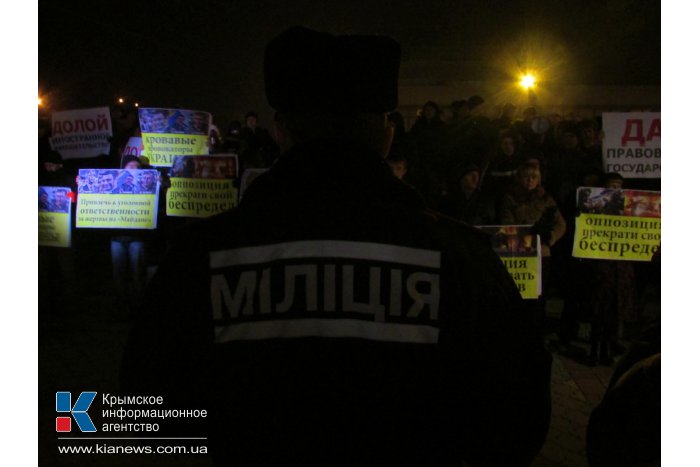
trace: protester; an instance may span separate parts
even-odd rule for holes
[[[506,131],[500,133],[499,138],[498,152],[494,158],[489,163],[485,172],[483,184],[483,190],[497,197],[502,196],[515,180],[516,169],[525,162],[520,153],[517,135],[512,132]]]
[[[66,301],[75,280],[75,254],[72,247],[58,247],[38,246],[38,268],[39,314],[59,313],[65,310]],[[51,211],[68,212],[71,201],[68,189],[60,189],[53,192],[60,199],[51,199],[49,193],[45,187],[61,187],[70,188],[74,186],[64,167],[64,162],[60,154],[52,149],[49,140],[50,127],[47,122],[40,121],[38,129],[38,159],[39,211]]]
[[[550,360],[533,325],[523,316],[518,290],[483,233],[429,211],[414,190],[394,177],[382,159],[389,150],[391,133],[383,115],[397,107],[399,45],[382,36],[335,36],[298,27],[283,32],[267,45],[264,64],[266,97],[275,110],[282,157],[250,187],[239,207],[182,233],[155,276],[125,354],[122,379],[125,394],[159,394],[176,408],[208,408],[208,437],[215,464],[244,466],[381,465],[529,465],[543,444],[548,429]],[[198,436],[198,426],[191,422],[179,428],[180,435]]]
[[[534,319],[543,327],[545,320],[545,309],[549,283],[551,247],[563,236],[566,230],[566,223],[552,197],[541,185],[541,173],[538,165],[531,161],[520,166],[517,171],[516,181],[500,203],[500,223],[504,225],[532,225],[532,231],[540,236],[542,261],[542,296],[536,301],[529,301]]]
[[[540,236],[542,243],[542,257],[550,256],[550,249],[564,234],[566,230],[566,224],[554,200],[541,184],[541,172],[535,163],[529,162],[520,166],[517,171],[516,181],[504,198],[500,214],[500,223],[506,225],[533,225],[533,229]]]
[[[130,229],[131,230],[114,230],[110,240],[113,278],[120,303],[132,313],[137,308],[146,285],[146,249],[147,231]],[[133,176],[130,172],[124,171],[113,193],[138,194],[140,189],[135,184]],[[135,156],[123,156],[121,168],[131,167],[142,168],[139,159]]]
[[[492,198],[481,191],[480,186],[481,173],[478,167],[472,163],[468,163],[456,171],[457,176],[443,199],[441,211],[457,219],[473,225],[495,225],[497,220],[495,205]]]
[[[270,167],[277,157],[279,153],[279,149],[267,130],[258,125],[258,117],[257,113],[251,111],[246,114],[245,119],[245,125],[240,131],[240,138],[246,143],[246,150],[241,153],[244,168],[261,168]]]
[[[563,355],[577,358],[582,357],[580,349],[572,345],[572,341],[578,336],[580,322],[590,323],[591,317],[591,299],[594,292],[594,274],[593,270],[598,260],[575,258],[571,256],[574,246],[575,228],[568,228],[563,237],[552,248],[552,268],[560,272],[551,278],[551,284],[559,289],[564,302],[560,319],[557,328],[557,339],[550,341],[551,348]],[[562,205],[560,210],[568,226],[574,227],[576,223],[576,218],[580,212],[577,206],[580,201],[575,191],[572,191]],[[583,197],[590,194],[590,187],[602,186],[604,173],[594,168],[584,173],[576,185],[583,187],[579,195]]]
[[[628,261],[602,260],[590,260],[593,281],[591,291],[591,329],[590,340],[591,348],[588,359],[588,363],[593,366],[599,363],[605,365],[613,365],[613,356],[623,354],[624,348],[619,344],[620,323],[636,323],[639,319],[639,310],[637,300],[635,272],[633,264]],[[616,173],[606,175],[604,182],[605,189],[621,190],[623,185],[623,177]],[[613,192],[613,201],[615,197]]]
[[[568,123],[561,126],[559,130],[561,137],[560,145],[546,157],[550,172],[547,182],[552,191],[553,195],[559,204],[566,203],[578,187],[584,175],[597,171],[602,172],[602,158],[600,154],[592,155],[583,151],[581,147],[578,125]]]
[[[496,151],[496,137],[495,128],[484,115],[484,99],[478,95],[474,95],[465,101],[464,105],[458,104],[456,118],[446,127],[442,137],[439,154],[440,165],[440,177],[443,185],[453,179],[454,171],[466,164],[476,164],[483,173]]]
[[[507,103],[502,106],[500,116],[496,119],[495,123],[499,130],[503,131],[505,130],[509,130],[513,122],[515,114],[516,108],[512,103]]]
[[[391,169],[393,174],[400,180],[404,180],[408,171],[407,161],[405,157],[401,155],[390,155],[386,159],[387,164],[389,165]]]
[[[415,136],[419,136],[427,131],[432,131],[443,126],[444,122],[442,119],[442,111],[437,103],[428,100],[423,106],[419,116],[410,130],[411,134]]]
[[[444,192],[444,184],[441,176],[442,164],[440,153],[444,138],[445,123],[442,119],[442,111],[439,105],[433,101],[428,101],[423,105],[418,118],[409,132],[406,145],[408,152],[406,156],[411,172],[407,174],[407,182],[416,187],[423,196],[430,207],[437,208],[440,198]]]
[[[592,412],[587,426],[586,447],[587,458],[591,467],[655,465],[661,465],[661,314],[650,315],[645,327],[632,342],[629,349],[616,365],[603,400]],[[644,288],[651,288],[654,292],[646,297],[650,308],[660,311],[661,267],[661,254],[659,249],[654,255],[650,264],[651,272]]]

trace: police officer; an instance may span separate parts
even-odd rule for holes
[[[208,408],[208,443],[216,464],[242,466],[280,466],[453,465],[496,466],[529,465],[543,444],[549,423],[549,372],[551,361],[535,328],[523,314],[517,289],[484,235],[461,223],[429,211],[414,190],[393,176],[384,159],[392,139],[384,115],[397,106],[400,47],[391,38],[376,36],[336,36],[298,27],[283,32],[267,45],[264,66],[266,95],[276,112],[277,134],[283,156],[251,185],[239,207],[184,231],[153,279],[140,322],[136,325],[123,360],[123,392],[162,395],[171,408]],[[184,424],[177,433],[182,436],[202,436],[199,426]]]

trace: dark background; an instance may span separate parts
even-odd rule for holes
[[[527,0],[386,2],[373,1],[283,0],[133,1],[39,0],[39,90],[49,108],[62,109],[106,105],[122,95],[145,106],[179,106],[221,113],[264,107],[261,67],[265,43],[284,28],[298,24],[335,33],[378,33],[391,35],[403,45],[403,62],[423,71],[402,77],[402,83],[430,84],[437,79],[430,72],[445,61],[469,63],[467,76],[454,76],[454,80],[483,81],[508,79],[510,63],[524,68],[534,64],[547,69],[549,78],[563,84],[612,85],[659,85],[661,77],[661,2],[642,0]]]

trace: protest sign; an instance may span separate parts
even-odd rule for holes
[[[629,112],[627,113],[603,113],[603,161],[605,172],[610,173],[618,173],[627,178],[661,178],[661,135],[660,112]]]
[[[185,156],[208,155],[208,133],[212,115],[206,112],[178,109],[139,108],[139,121],[142,134],[143,153],[149,160],[151,165],[155,167],[172,167],[174,156]]]
[[[70,188],[66,187],[39,186],[38,195],[38,207],[39,213],[38,226],[39,232],[38,237],[40,246],[59,247],[71,247],[71,201],[69,196]]]
[[[491,234],[492,247],[499,256],[516,284],[523,299],[536,299],[542,294],[541,269],[541,248],[539,236],[531,233],[531,225],[500,225],[498,226],[478,226],[478,228]]]
[[[590,187],[579,187],[577,191],[577,207],[579,214],[576,219],[573,256],[579,258],[611,260],[649,261],[660,245],[661,237],[661,193],[656,191],[627,190]]]
[[[130,137],[122,153],[122,156],[133,156],[138,157],[142,155],[144,149],[141,137]]]
[[[233,154],[218,154],[214,156],[178,156],[174,158],[171,172],[170,187],[166,195],[166,212],[167,216],[186,217],[208,217],[231,209],[235,206],[237,198],[237,190],[234,184],[238,169],[237,156]]]
[[[78,199],[76,217],[76,226],[81,228],[156,229],[159,185],[159,175],[157,170],[80,169],[79,173],[78,188]]]
[[[63,159],[88,158],[110,153],[110,139],[112,135],[112,127],[109,108],[105,107],[52,112],[51,120],[52,135],[49,140],[52,149],[60,154]]]

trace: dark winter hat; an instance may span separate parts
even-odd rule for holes
[[[466,175],[471,172],[475,171],[481,173],[481,171],[478,165],[472,162],[467,160],[468,161],[461,161],[452,165],[448,175],[448,179],[449,183],[455,186],[459,184],[461,179]]]
[[[141,160],[136,156],[130,155],[126,155],[122,157],[121,164],[121,168],[123,169],[129,162],[133,162],[133,161],[137,162],[141,165]]]
[[[336,36],[302,27],[294,27],[283,32],[269,42],[266,48],[264,62],[265,88],[268,101],[272,108],[282,111],[314,111],[338,113],[357,112],[385,113],[396,108],[398,101],[398,74],[400,58],[400,45],[387,36],[366,36],[356,35]]]

